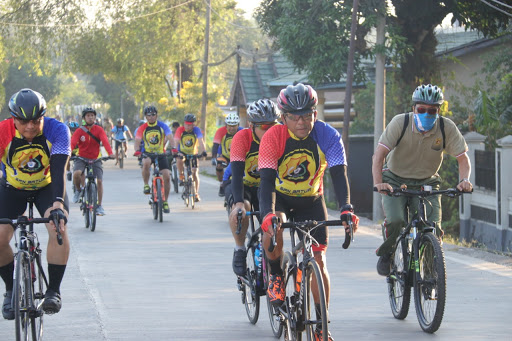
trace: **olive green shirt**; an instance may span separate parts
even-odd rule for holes
[[[443,151],[451,156],[457,157],[467,152],[468,148],[465,140],[453,121],[443,116],[445,136],[445,149],[443,150],[443,138],[439,123],[441,118],[438,118],[433,128],[429,131],[423,134],[417,130],[412,112],[395,116],[386,128],[379,140],[379,144],[391,152],[387,156],[383,171],[388,169],[393,173],[403,178],[418,179],[425,179],[437,174],[443,159]],[[398,140],[402,132],[405,119],[405,115],[409,115],[409,124],[398,146],[396,146]]]

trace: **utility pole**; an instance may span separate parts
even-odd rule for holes
[[[344,114],[342,136],[347,157],[348,159],[349,139],[350,112],[351,110],[352,86],[353,81],[354,67],[355,41],[355,34],[357,27],[357,15],[359,0],[353,0],[353,7],[351,27],[351,33],[349,49],[348,63],[347,68],[346,87],[345,91]]]
[[[201,118],[201,125],[200,127],[204,134],[206,134],[206,117],[207,95],[208,68],[209,43],[210,20],[211,12],[211,0],[206,0],[207,3],[206,14],[205,43],[204,57],[203,68],[203,78],[202,95]]]
[[[237,106],[237,116],[240,117],[240,93],[239,89],[241,89],[240,74],[240,66],[241,62],[240,49],[240,45],[238,45],[237,48],[236,60],[237,64],[236,81],[235,93]]]
[[[378,47],[379,51],[376,55],[376,68],[375,91],[375,102],[374,125],[374,150],[376,150],[379,139],[385,127],[385,118],[386,114],[385,109],[385,80],[386,78],[384,44],[385,40],[385,28],[386,20],[385,13],[378,13],[377,26],[376,46]],[[381,201],[381,194],[374,192],[373,195],[373,212],[372,217],[375,222],[383,219],[383,211]]]

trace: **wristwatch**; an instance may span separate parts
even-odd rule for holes
[[[464,178],[462,179],[461,179],[459,183],[465,182],[469,182],[469,179],[465,178]]]

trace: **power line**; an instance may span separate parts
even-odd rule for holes
[[[512,9],[512,6],[506,4],[497,0],[490,0],[492,1],[507,8]]]
[[[500,12],[501,12],[510,17],[512,17],[512,14],[505,11],[491,4],[484,0],[479,0],[482,2],[492,8]],[[500,2],[496,1],[494,2],[498,2],[498,3]],[[493,1],[495,0],[490,0]]]

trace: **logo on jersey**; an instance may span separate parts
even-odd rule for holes
[[[310,180],[311,174],[315,174],[315,169],[309,169],[314,168],[315,164],[313,155],[310,151],[306,150],[297,150],[287,155],[283,161],[280,166],[280,171],[281,179],[285,181],[289,181],[296,184]]]
[[[246,174],[251,178],[255,180],[259,180],[260,176],[260,175],[258,167],[258,152],[254,152],[256,153],[248,153],[246,157]]]
[[[159,145],[160,143],[160,141],[161,135],[159,131],[151,131],[146,134],[146,139],[150,145]]]
[[[18,165],[17,169],[21,172],[25,174],[32,175],[40,172],[44,169],[43,162],[43,156],[38,149],[28,153],[22,152],[18,159]]]

